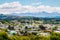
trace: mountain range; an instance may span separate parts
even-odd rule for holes
[[[51,13],[43,12],[39,12],[37,13],[18,13],[20,14],[15,13],[9,14],[13,16],[13,15],[16,16],[28,16],[39,17],[43,17],[52,18],[56,18],[60,17],[60,13],[55,12]]]
[[[29,17],[34,18],[32,17],[37,18],[35,17],[42,18],[60,18],[60,13],[55,12],[51,13],[43,12],[39,12],[37,13],[18,13],[17,15],[17,13],[5,14],[0,14],[0,19],[8,19],[8,20],[12,19],[16,19],[20,20],[21,18],[25,18]]]

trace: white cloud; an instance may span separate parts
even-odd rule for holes
[[[13,2],[11,3],[7,3],[0,5],[0,13],[6,14],[11,13],[19,13],[21,11],[22,7],[20,3],[18,2]]]
[[[38,8],[40,11],[44,11],[50,13],[55,12],[56,7],[55,9],[55,7],[48,6],[40,5],[42,6],[38,6]]]
[[[12,3],[8,3],[2,4],[0,6],[0,13],[4,14],[17,13],[25,13],[30,12],[31,13],[40,12],[44,11],[50,13],[55,12],[59,12],[60,14],[60,7],[54,7],[41,5],[34,7],[36,6],[28,5],[22,5],[21,3],[17,2],[10,2]],[[37,2],[37,4],[38,4],[38,3]]]

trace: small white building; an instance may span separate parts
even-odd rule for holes
[[[38,33],[37,35],[45,36],[49,36],[51,34],[49,33]]]

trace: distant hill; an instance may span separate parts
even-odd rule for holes
[[[18,13],[20,14],[14,13],[13,13],[9,15],[20,16],[31,16],[36,17],[40,17],[45,18],[43,17],[50,18],[60,18],[60,13],[55,12],[51,13],[49,13],[42,11],[44,12],[32,13]]]
[[[43,20],[47,20],[56,19],[60,20],[60,13],[55,13],[57,12],[51,13],[44,12],[41,12],[37,13],[19,13],[21,14],[12,13],[8,15],[0,14],[0,20],[26,20],[24,19],[32,20],[30,19],[37,20],[42,19]]]

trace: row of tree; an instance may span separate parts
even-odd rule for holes
[[[32,35],[22,36],[14,35],[12,36],[8,34],[6,33],[8,32],[0,31],[0,40],[60,40],[60,33],[56,33],[52,32],[50,36],[46,36],[36,35],[30,34]]]

